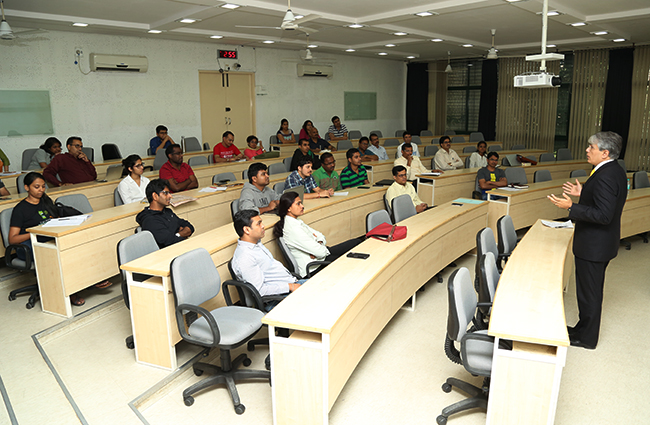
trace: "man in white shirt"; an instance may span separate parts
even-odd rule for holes
[[[413,151],[413,155],[419,157],[420,157],[420,155],[417,144],[413,143],[412,142],[412,135],[408,132],[405,131],[403,134],[403,140],[402,144],[399,145],[396,154],[396,158],[398,158],[400,154],[402,147],[405,143],[408,143],[412,145]]]
[[[411,143],[403,143],[401,149],[402,156],[394,161],[394,166],[400,165],[405,167],[407,175],[407,180],[414,180],[418,174],[426,173],[430,171],[421,163],[419,158],[413,155],[413,149]]]
[[[444,170],[452,170],[457,169],[464,168],[463,161],[459,157],[457,153],[451,148],[451,141],[449,136],[442,136],[439,141],[440,148],[435,156],[435,165],[437,169]]]
[[[392,170],[393,177],[395,181],[388,189],[386,193],[386,199],[389,205],[391,205],[393,199],[401,195],[406,194],[411,197],[417,213],[424,212],[429,206],[421,200],[417,194],[412,184],[407,179],[407,171],[405,167],[401,165],[396,165]]]
[[[370,140],[371,146],[368,147],[368,150],[378,157],[378,160],[388,160],[389,158],[385,148],[379,144],[379,136],[373,133],[370,136]]]
[[[253,285],[262,296],[288,293],[297,290],[305,280],[297,280],[279,261],[275,260],[271,253],[261,242],[265,234],[265,228],[258,212],[253,210],[241,210],[235,215],[234,224],[235,230],[240,237],[232,260],[232,267],[237,279],[245,281]]]

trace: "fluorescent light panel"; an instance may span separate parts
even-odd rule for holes
[[[558,47],[554,44],[549,44],[545,47],[549,48],[553,48]]]
[[[441,42],[445,40],[438,38],[434,38],[436,39],[431,39],[432,42]]]
[[[266,40],[261,43],[268,44],[273,44],[276,42],[271,40],[270,40]]]
[[[439,15],[439,13],[430,11],[425,11],[417,13],[416,12],[415,16],[424,17],[432,16],[437,15],[435,16]]]
[[[220,35],[213,35],[209,37],[212,39],[221,39],[224,37]]]
[[[608,31],[598,31],[594,32],[591,32],[591,34],[599,36],[603,35],[607,35],[608,33]]]
[[[186,24],[191,24],[196,22],[196,20],[195,19],[187,18],[182,18],[184,19],[180,19],[178,22]]]
[[[345,52],[355,52],[355,49],[354,49],[348,48],[350,49],[346,49]]]
[[[464,44],[460,46],[467,48],[475,47],[471,44]]]
[[[78,23],[73,23],[72,26],[79,27],[86,27],[89,25],[86,23],[82,23],[76,22]]]
[[[611,41],[616,42],[623,42],[627,40],[623,38],[617,38],[619,39],[614,39]]]
[[[409,34],[405,32],[396,32],[394,33],[393,34],[393,35],[398,36],[405,36]]]
[[[410,59],[414,59],[417,57],[413,56],[408,56],[405,58]]]
[[[347,26],[350,28],[356,29],[360,28],[363,28],[364,26],[365,25],[357,24],[351,24]]]
[[[389,54],[385,52],[381,52],[377,54],[383,56],[385,56]]]
[[[311,48],[317,48],[318,46],[319,45],[311,44],[306,47]]]
[[[584,22],[575,22],[577,23],[572,23],[568,25],[575,27],[585,26],[588,24]]]
[[[240,6],[240,5],[228,3],[226,3],[220,6],[220,7],[233,10],[239,8]]]
[[[149,30],[148,33],[155,34],[159,34],[163,32],[160,30]]]
[[[386,44],[385,47],[394,47],[397,45],[393,44]]]

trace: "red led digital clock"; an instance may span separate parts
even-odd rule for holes
[[[238,52],[235,50],[218,50],[218,58],[221,59],[237,59],[238,57]]]

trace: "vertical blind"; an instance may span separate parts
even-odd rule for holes
[[[444,72],[447,62],[437,62],[429,63],[429,107],[428,128],[432,131],[434,135],[442,135],[446,129],[446,117],[447,107],[446,103],[447,91],[447,74]]]
[[[650,53],[650,46],[644,46],[635,48],[634,57],[634,64],[632,80],[632,92],[630,122],[627,148],[625,159],[627,168],[633,170],[641,170],[650,171]]]

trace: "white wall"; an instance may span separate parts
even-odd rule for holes
[[[101,144],[116,143],[124,156],[132,153],[145,154],[149,139],[154,136],[156,124],[169,126],[171,136],[178,142],[181,135],[201,137],[198,71],[219,69],[216,59],[217,44],[161,40],[154,37],[126,37],[51,31],[38,40],[24,42],[20,45],[0,44],[0,90],[49,90],[55,136],[64,143],[70,135],[82,136],[85,146],[95,147],[96,160],[101,160]],[[281,59],[298,59],[298,52],[281,50],[239,47],[241,70],[255,72],[256,85],[266,86],[268,95],[256,96],[256,125],[258,138],[268,143],[268,136],[276,132],[283,117],[297,133],[305,119],[311,119],[323,135],[333,115],[339,115],[350,130],[361,130],[365,134],[376,129],[391,133],[405,125],[406,66],[403,62],[327,54],[322,56],[336,58],[332,79],[297,77],[296,64]],[[84,76],[74,63],[74,47],[83,48],[82,69],[88,72],[88,57],[90,53],[104,53],[148,56],[149,66],[148,73],[96,72]],[[377,121],[344,121],[343,91],[377,92]],[[37,147],[48,137],[43,135],[11,137],[0,135],[0,146],[12,162],[11,170],[19,169],[21,152],[27,147]],[[237,135],[238,144],[248,135]]]

